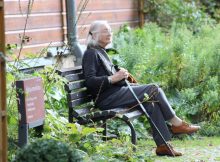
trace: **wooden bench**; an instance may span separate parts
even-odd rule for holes
[[[68,81],[65,86],[65,89],[67,93],[67,99],[69,110],[69,122],[71,123],[76,121],[78,123],[82,125],[83,125],[100,121],[104,122],[103,123],[103,127],[104,129],[103,134],[106,138],[107,134],[107,120],[110,119],[116,119],[114,118],[120,119],[126,123],[129,127],[131,131],[131,142],[135,145],[137,140],[137,136],[133,125],[131,121],[139,117],[143,114],[142,111],[141,111],[136,108],[122,108],[118,107],[110,110],[104,110],[102,111],[94,107],[92,103],[92,99],[90,94],[88,94],[85,86],[85,82],[82,71],[82,67],[80,65],[79,67],[75,67],[70,69],[60,70],[57,71],[59,75],[65,77]]]

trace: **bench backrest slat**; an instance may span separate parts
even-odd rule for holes
[[[60,75],[66,78],[68,82],[65,85],[65,89],[67,92],[67,98],[69,110],[69,121],[72,122],[74,117],[78,119],[79,119],[79,117],[86,114],[90,112],[93,107],[91,103],[92,99],[91,95],[88,94],[87,90],[86,90],[84,77],[82,71],[82,67],[80,66],[69,69],[61,70],[59,70],[57,71],[59,75]]]
[[[80,116],[84,115],[90,112],[91,106],[90,108],[86,107],[86,108],[77,109],[75,110],[74,108],[73,112],[73,116],[77,118]]]
[[[69,108],[73,108],[82,104],[84,104],[92,101],[92,98],[90,97],[83,97],[85,98],[81,98],[79,99],[73,100],[68,103],[69,107]]]
[[[84,81],[74,82],[70,82],[70,83],[65,85],[65,90],[69,92],[71,92],[73,90],[80,89],[85,87],[85,81],[83,80]]]
[[[78,66],[73,68],[61,70],[57,70],[58,74],[64,77],[67,75],[72,74],[82,73],[82,67],[80,66]]]
[[[67,97],[68,101],[74,100],[85,97],[85,96],[89,96],[87,91],[85,89],[84,91],[76,92],[68,93]]]
[[[135,119],[139,117],[144,113],[138,109],[138,110],[133,111],[125,114],[124,117],[126,120],[131,120]]]
[[[70,74],[65,76],[66,79],[70,82],[84,79],[83,74],[84,73],[79,73],[75,74]]]

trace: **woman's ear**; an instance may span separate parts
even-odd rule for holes
[[[99,34],[97,33],[92,33],[92,39],[98,41],[99,39]]]

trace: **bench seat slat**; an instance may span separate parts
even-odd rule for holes
[[[137,118],[143,114],[143,112],[139,110],[135,109],[132,110],[132,112],[128,112],[129,110],[130,109],[120,108],[115,108],[115,109],[99,111],[95,112],[92,113],[88,111],[88,112],[81,116],[79,116],[79,122],[80,124],[84,124],[101,120],[102,119],[108,119],[117,116],[120,118],[122,118],[126,121],[130,121],[136,118]]]
[[[142,114],[143,116],[143,112],[140,110],[136,110],[132,112],[129,112],[123,115],[124,120],[131,121],[134,119],[135,119],[141,116]]]
[[[90,119],[95,118],[102,117],[109,118],[115,116],[117,113],[118,115],[118,112],[113,110],[114,111],[110,110],[104,110],[102,111],[98,111],[91,113],[85,115],[86,118],[92,118]],[[118,108],[117,110],[119,110]]]
[[[99,111],[95,112],[80,116],[78,119],[79,119],[78,123],[81,124],[85,124],[98,121],[103,120],[105,120],[111,118],[115,116],[115,113],[111,111],[107,110],[103,111]]]
[[[91,112],[89,108],[82,108],[84,109],[73,110],[73,114],[80,120],[83,120],[78,122],[81,123],[85,122],[85,119],[90,119],[86,122],[91,122],[91,120],[98,120],[96,119],[94,118],[98,118],[102,117],[103,119],[107,119],[112,117],[116,115],[118,111],[122,111],[122,109],[125,110],[122,108],[117,108],[112,111],[113,110],[107,110],[101,111],[97,110],[96,112]],[[99,120],[101,119],[97,119]]]
[[[112,111],[119,114],[120,113],[124,113],[129,111],[129,108],[115,108],[110,110]]]

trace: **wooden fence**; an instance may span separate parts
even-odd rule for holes
[[[51,46],[61,46],[66,39],[66,19],[65,0],[35,0],[32,5],[31,0],[4,0],[5,4],[5,18],[6,40],[6,44],[20,44],[22,35],[24,31],[25,25],[27,20],[27,24],[25,34],[27,37],[23,52],[23,56],[25,56],[25,53],[33,53],[38,52],[51,43]],[[89,0],[89,1],[85,8],[82,12],[80,16],[77,28],[78,30],[78,37],[80,43],[84,43],[89,25],[92,21],[97,20],[106,20],[109,22],[113,29],[117,29],[124,24],[128,24],[134,26],[138,25],[139,21],[138,12],[138,0]],[[83,0],[76,0],[78,8],[78,16],[83,2]],[[28,20],[26,15],[29,6],[31,11]]]

